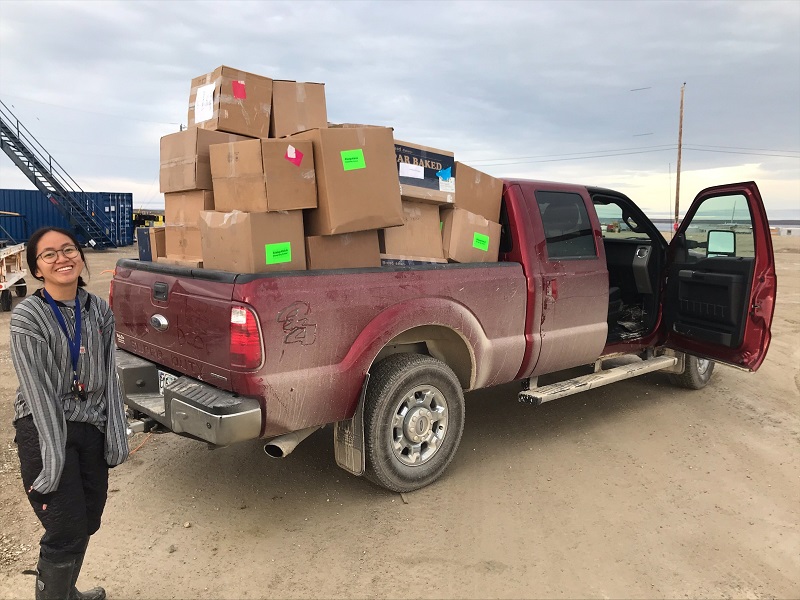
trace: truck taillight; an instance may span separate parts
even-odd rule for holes
[[[260,332],[257,320],[252,310],[244,307],[232,307],[230,322],[230,358],[232,367],[250,370],[258,368],[262,361],[262,348]]]
[[[108,302],[110,307],[113,308],[113,301],[114,283],[114,279],[113,279],[116,274],[116,269],[115,269],[111,280],[109,284],[109,291]]]

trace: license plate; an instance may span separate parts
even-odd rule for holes
[[[164,396],[164,388],[176,380],[178,377],[170,373],[159,370],[158,373],[159,387],[159,391],[160,395]]]

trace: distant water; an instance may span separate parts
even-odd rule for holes
[[[769,223],[771,227],[786,228],[795,228],[800,229],[800,220],[785,219],[783,220],[770,220]],[[656,219],[652,219],[653,222],[659,231],[664,232],[668,232],[673,231],[672,220]]]

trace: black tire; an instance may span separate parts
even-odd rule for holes
[[[0,291],[0,308],[3,312],[7,312],[11,310],[12,306],[12,299],[11,290],[8,289]]]
[[[686,388],[696,390],[704,388],[710,380],[714,370],[715,362],[711,360],[701,358],[687,354],[685,357],[685,368],[683,374],[670,374],[669,379],[675,385]]]
[[[15,290],[17,297],[25,297],[27,294],[27,286],[25,283],[24,278],[16,284]]]
[[[366,465],[365,477],[377,485],[396,492],[409,492],[428,485],[440,477],[453,458],[459,445],[464,426],[465,414],[464,398],[461,386],[453,371],[443,362],[425,355],[415,354],[396,354],[388,357],[373,368],[365,400],[364,415],[364,430]]]

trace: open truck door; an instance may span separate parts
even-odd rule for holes
[[[707,188],[698,194],[668,247],[667,258],[667,279],[663,310],[666,347],[753,371],[757,370],[765,358],[771,337],[770,328],[773,316],[776,291],[776,273],[768,220],[758,188],[753,181]]]

